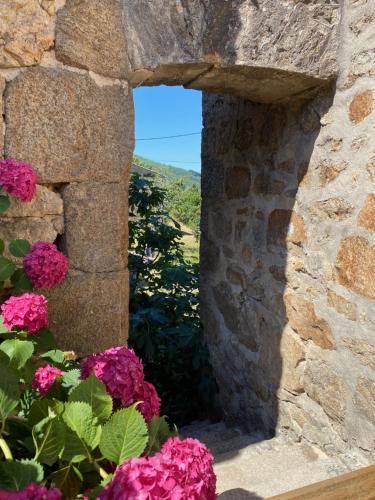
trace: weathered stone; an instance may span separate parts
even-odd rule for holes
[[[54,40],[54,22],[53,18],[54,10],[54,0],[45,0],[42,2],[39,0],[0,0],[0,68],[11,68],[38,64],[41,60],[43,52],[53,46]]]
[[[59,234],[62,234],[64,226],[63,216],[55,216],[29,217],[11,218],[0,218],[0,231],[1,239],[8,241],[15,239],[25,239],[32,243],[42,240],[47,241],[54,242]]]
[[[270,272],[274,278],[276,280],[280,282],[284,283],[287,281],[285,269],[284,268],[280,266],[272,265],[269,269]]]
[[[231,265],[227,267],[226,274],[226,276],[228,280],[231,284],[240,286],[244,289],[246,289],[247,285],[247,278],[246,274],[240,266],[232,264]]]
[[[303,381],[305,390],[308,396],[318,403],[329,417],[337,421],[343,421],[345,417],[346,409],[347,388],[343,377],[332,370],[327,363],[320,363],[316,360],[309,360],[306,364],[305,374]]]
[[[340,13],[329,5],[315,4],[307,7],[304,3],[295,4],[290,2],[278,5],[276,10],[272,0],[260,0],[256,3],[224,2],[216,0],[206,3],[196,0],[186,4],[176,4],[175,0],[156,0],[151,3],[144,0],[130,0],[124,4],[124,25],[130,61],[135,71],[147,69],[148,73],[144,72],[147,84],[154,84],[154,69],[161,65],[173,65],[176,60],[183,64],[207,64],[207,69],[189,84],[189,88],[200,88],[214,92],[223,90],[257,101],[277,100],[293,94],[308,92],[323,79],[332,78],[336,72],[336,32]],[[316,29],[316,19],[322,19],[319,30]],[[186,83],[183,80],[175,80],[176,84]],[[281,28],[287,24],[288,30]],[[158,30],[153,29],[157,24]]]
[[[339,164],[327,162],[323,162],[320,166],[320,181],[322,188],[334,180],[342,172],[347,168],[347,165],[344,163]]]
[[[242,248],[242,250],[241,254],[244,261],[244,262],[249,263],[253,260],[252,259],[253,254],[252,249],[250,245],[245,244]]]
[[[126,264],[127,248],[127,190],[123,184],[75,183],[67,186],[63,191],[63,196],[65,207],[65,229],[64,242],[70,262],[70,268],[88,272],[106,272],[123,270]]]
[[[351,63],[350,73],[349,77],[352,83],[353,82],[360,77],[367,76],[371,77],[375,76],[375,49],[369,49],[367,46],[366,49],[357,54],[353,55]]]
[[[354,96],[350,104],[349,108],[349,112],[350,120],[355,124],[362,122],[367,116],[371,114],[374,108],[374,100],[373,93],[371,90],[367,90]]]
[[[371,231],[375,231],[375,194],[369,194],[366,198],[365,203],[359,214],[358,221],[358,225],[359,225]]]
[[[329,289],[327,292],[327,302],[329,306],[334,308],[337,312],[343,315],[352,321],[356,321],[357,317],[357,308],[356,304],[352,303],[343,297],[337,294]]]
[[[6,128],[5,147],[7,155],[21,159],[33,164],[37,170],[39,183],[61,183],[83,181],[109,181],[114,182],[122,180],[130,167],[133,144],[133,110],[131,97],[126,90],[118,85],[99,87],[90,77],[63,70],[51,69],[31,69],[19,75],[16,79],[9,83],[6,95]]]
[[[63,215],[63,201],[59,193],[57,193],[50,189],[44,186],[38,185],[35,195],[30,203],[24,203],[14,198],[11,199],[11,207],[3,213],[0,217],[7,218],[33,217],[33,218]]]
[[[275,245],[285,246],[287,242],[300,243],[304,242],[306,239],[306,233],[303,218],[296,213],[289,210],[276,209],[269,214],[267,240],[268,244]]]
[[[313,303],[307,301],[297,294],[288,293],[284,297],[284,301],[286,309],[286,315],[293,330],[304,340],[310,340],[323,349],[335,349],[335,341],[330,327],[326,320],[316,315]]]
[[[228,329],[234,334],[243,345],[252,351],[256,351],[258,347],[255,335],[255,325],[256,319],[253,319],[256,315],[255,311],[251,311],[246,309],[242,310],[235,298],[229,284],[225,282],[221,282],[213,288],[214,297],[220,312]]]
[[[371,246],[365,238],[358,236],[350,236],[342,240],[337,256],[336,261],[337,280],[340,284],[353,291],[361,295],[375,300],[375,246]]]
[[[305,359],[305,348],[303,343],[299,337],[294,332],[287,328],[286,328],[281,336],[280,349],[281,356],[283,360],[282,375],[280,383],[280,386],[294,393],[298,393],[303,392],[303,387],[302,378],[303,370],[302,363]]]
[[[245,198],[249,193],[251,182],[251,176],[249,168],[245,167],[235,166],[236,167],[231,167],[226,170],[225,183],[225,190],[228,200],[234,199]]]
[[[329,198],[331,199],[316,202],[309,207],[309,211],[312,216],[317,217],[324,218],[328,218],[336,220],[343,220],[347,218],[352,214],[354,208],[349,202],[342,198]]]
[[[375,425],[375,381],[361,376],[358,380],[354,397],[354,404],[359,414],[365,416],[371,423]]]
[[[122,0],[68,0],[64,7],[58,11],[56,27],[56,58],[69,65],[87,69],[106,76],[125,79],[129,77],[129,62],[126,47],[125,34],[122,21]]]
[[[345,347],[347,347],[351,352],[359,361],[362,365],[367,366],[373,370],[375,370],[375,345],[369,343],[363,340],[355,338],[346,337],[342,341]]]
[[[110,346],[118,346],[126,343],[128,333],[128,275],[126,271],[110,273],[84,273],[70,269],[67,279],[48,294],[50,326],[54,332],[59,346],[64,349],[74,350],[80,356],[102,351]]]
[[[371,181],[375,184],[375,154],[370,160],[367,165],[366,168],[369,175]]]
[[[2,117],[4,112],[3,99],[3,95],[5,90],[6,82],[4,77],[0,74],[0,114]],[[0,158],[4,157],[3,156],[4,140],[4,129],[2,120],[0,120]]]

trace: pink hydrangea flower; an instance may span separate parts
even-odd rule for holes
[[[188,438],[182,441],[178,438],[170,438],[164,445],[159,453],[149,458],[142,458],[132,459],[123,463],[117,470],[113,479],[104,489],[99,496],[98,500],[216,500],[216,477],[213,471],[213,457],[205,445],[195,439]]]
[[[36,174],[32,166],[21,161],[9,158],[4,160],[0,160],[0,185],[4,191],[11,196],[19,199],[24,202],[30,202],[32,199],[36,189]]]
[[[126,462],[118,468],[113,480],[108,484],[98,496],[98,500],[187,500],[184,490],[177,482],[172,473],[171,469],[165,466],[161,459],[156,455],[148,459],[144,458],[138,458],[132,459]]]
[[[114,398],[115,402],[124,406],[128,406],[137,401],[137,394],[143,394],[144,376],[143,367],[142,363],[133,350],[125,346],[119,347],[111,348],[101,353],[87,357],[81,364],[82,371],[81,375],[84,380],[92,373],[104,383],[109,394]]]
[[[160,456],[163,463],[168,465],[171,470],[173,475],[184,490],[187,498],[191,500],[214,500],[216,497],[216,477],[213,470],[213,456],[205,445],[196,439],[188,438],[181,441],[177,436],[166,441],[158,455]]]
[[[48,365],[38,368],[34,375],[32,383],[32,388],[39,391],[43,395],[47,394],[55,382],[56,378],[63,375],[62,371],[56,368],[51,365],[47,364]]]
[[[32,334],[47,326],[48,320],[47,299],[42,295],[38,295],[34,293],[25,293],[20,296],[13,296],[3,303],[1,307],[1,311],[5,327],[11,330],[16,327],[28,330],[28,334]]]
[[[138,406],[139,411],[143,414],[146,421],[150,421],[154,416],[160,416],[160,399],[154,385],[150,383],[145,381],[142,389],[142,393],[136,395],[136,399],[143,402]]]
[[[44,241],[40,241],[32,245],[29,251],[25,256],[23,260],[23,264],[25,272],[32,283],[37,287],[50,289],[63,281],[66,275],[68,268],[68,259],[63,253],[58,250],[54,244]]]
[[[43,485],[39,485],[35,483],[32,483],[20,491],[0,491],[0,500],[60,500],[62,497],[61,491],[56,488],[51,488],[49,489]]]

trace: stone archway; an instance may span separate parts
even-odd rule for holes
[[[287,0],[277,5],[271,0],[168,0],[66,0],[55,13],[53,1],[28,1],[36,22],[24,25],[20,16],[8,30],[13,45],[0,53],[5,81],[5,154],[31,161],[38,168],[41,204],[28,214],[36,225],[34,235],[47,233],[52,240],[61,230],[61,208],[50,208],[42,193],[53,191],[64,203],[64,232],[60,242],[69,254],[71,270],[67,283],[51,296],[52,317],[62,342],[85,353],[125,341],[127,332],[126,191],[133,144],[132,86],[170,84],[211,91],[204,100],[202,288],[204,322],[228,419],[271,433],[284,427],[297,439],[305,438],[331,451],[344,450],[348,444],[368,451],[367,433],[374,428],[375,376],[370,359],[375,347],[369,340],[373,323],[374,275],[372,167],[372,152],[368,136],[373,125],[374,84],[368,47],[371,8],[366,0],[349,0],[343,6],[334,0]],[[10,230],[26,216],[15,211]],[[361,325],[353,336],[353,325]],[[358,417],[362,426],[353,425]]]

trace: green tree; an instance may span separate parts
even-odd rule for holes
[[[195,418],[213,415],[215,407],[216,384],[212,374],[208,350],[203,342],[199,311],[199,272],[198,265],[189,263],[184,260],[181,230],[178,223],[170,217],[164,207],[166,202],[166,190],[156,185],[154,179],[135,175],[131,179],[129,193],[130,218],[129,227],[130,242],[129,255],[130,285],[130,344],[144,361],[146,376],[157,388],[163,403],[162,411],[178,424],[185,423]],[[147,251],[152,248],[152,259],[147,255]]]

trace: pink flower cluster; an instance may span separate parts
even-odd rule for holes
[[[98,500],[214,500],[216,496],[216,477],[213,471],[213,457],[205,445],[194,439],[189,438],[182,441],[178,438],[170,438],[164,445],[159,453],[147,459],[143,458],[131,459],[123,464],[117,469],[114,479],[104,489],[99,496]]]
[[[32,166],[23,162],[9,158],[10,159],[0,160],[0,185],[4,191],[13,197],[17,198],[24,202],[30,202],[32,199],[36,189],[36,174]]]
[[[125,406],[129,406],[138,401],[142,401],[139,408],[147,421],[151,420],[154,416],[159,415],[160,409],[160,400],[153,385],[145,381],[143,367],[142,363],[133,350],[125,346],[119,347],[111,348],[101,353],[87,357],[81,364],[81,375],[84,380],[92,373],[105,384],[107,391],[114,399],[116,403]]]
[[[61,491],[56,488],[51,488],[49,489],[43,485],[39,485],[35,483],[32,483],[20,491],[0,491],[0,500],[60,500],[62,497]]]
[[[47,364],[48,365],[38,368],[34,375],[32,383],[32,388],[39,391],[43,395],[47,394],[55,382],[56,378],[63,375],[62,371],[56,368],[51,365]]]
[[[32,283],[37,287],[50,289],[63,281],[66,275],[68,268],[68,259],[63,253],[58,250],[54,244],[48,242],[40,241],[32,245],[29,251],[25,256],[23,260],[24,271]]]
[[[27,330],[28,334],[32,334],[47,326],[48,322],[47,300],[44,296],[33,293],[25,293],[20,296],[13,296],[3,303],[1,307],[1,311],[5,327],[11,330],[16,327]]]

